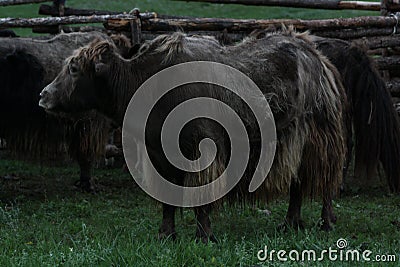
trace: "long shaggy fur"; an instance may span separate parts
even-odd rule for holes
[[[396,114],[390,94],[386,88],[384,82],[376,70],[371,60],[367,55],[362,47],[345,41],[332,39],[323,39],[317,38],[315,41],[318,49],[332,61],[341,73],[348,98],[351,105],[350,119],[353,123],[355,139],[355,176],[361,179],[368,179],[376,175],[376,170],[380,161],[385,172],[390,190],[393,192],[400,192],[400,127],[398,115]],[[349,130],[349,136],[351,137],[352,128],[348,126]],[[351,153],[347,156],[351,158]]]
[[[97,62],[103,62],[109,66],[109,92],[115,106],[108,109],[99,104],[101,111],[121,124],[128,101],[140,84],[159,70],[178,63],[199,60],[207,60],[225,63],[238,69],[249,76],[261,89],[268,100],[276,120],[278,141],[277,152],[272,169],[262,187],[254,195],[249,195],[247,191],[251,171],[255,168],[252,161],[248,167],[248,172],[231,196],[235,198],[252,200],[256,199],[269,198],[277,193],[287,192],[292,179],[299,179],[305,186],[305,193],[311,196],[324,194],[327,189],[336,190],[341,181],[345,146],[343,123],[343,113],[345,100],[344,91],[337,71],[329,61],[310,45],[305,35],[298,35],[288,31],[282,34],[270,35],[260,40],[250,38],[237,45],[230,47],[223,47],[214,38],[194,36],[189,37],[182,33],[160,36],[150,42],[143,45],[136,56],[131,60],[123,60],[115,51],[115,46],[108,42],[96,42],[77,51],[69,60],[79,64],[86,70],[84,74],[90,76],[90,67]],[[226,101],[244,116],[244,120],[248,127],[254,127],[254,121],[246,117],[244,104],[228,95],[222,94],[209,85],[186,86],[182,92],[172,95],[161,105],[174,106],[186,97],[206,94]],[[216,142],[223,150],[211,167],[201,173],[184,175],[183,182],[187,185],[197,185],[204,184],[217,177],[221,172],[227,159],[227,148],[225,144]],[[191,142],[186,150],[190,157],[196,157],[197,144],[207,133],[216,140],[225,133],[213,125],[203,122],[194,126],[193,132],[199,135],[189,133],[188,137]],[[257,142],[255,138],[252,149],[253,156],[257,154]],[[64,92],[67,96],[73,88],[68,86]],[[157,132],[159,126],[152,126],[151,132]],[[173,172],[171,180],[180,176]],[[59,80],[70,78],[59,76]],[[159,141],[154,141],[155,147]]]

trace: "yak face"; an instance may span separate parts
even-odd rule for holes
[[[87,58],[84,52],[86,47],[76,52],[77,54],[66,60],[64,67],[54,81],[45,87],[40,94],[41,98],[38,105],[42,107],[47,111],[53,113],[65,113],[69,114],[85,112],[93,109],[97,109],[103,105],[98,99],[104,99],[106,92],[108,81],[108,65],[102,63],[99,59]]]

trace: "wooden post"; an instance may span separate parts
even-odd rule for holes
[[[382,16],[387,16],[388,14],[388,0],[381,0],[381,3],[380,12]]]
[[[139,9],[135,9],[131,11],[131,14],[135,16],[135,19],[130,20],[131,36],[131,41],[133,46],[136,45],[140,44],[142,39],[141,26],[140,12]]]
[[[390,12],[388,8],[388,4],[389,0],[381,0],[381,11],[380,11],[382,16],[388,16]],[[389,80],[390,78],[390,72],[387,70],[383,70],[382,73],[382,75],[385,80]],[[382,57],[384,57],[388,56],[388,51],[385,47],[383,50],[382,48]],[[394,29],[396,29],[398,22],[397,20],[396,26],[395,24]]]
[[[53,0],[53,6],[57,9],[58,13],[57,15],[60,16],[64,16],[65,10],[65,0]]]
[[[130,20],[131,30],[131,37],[132,45],[136,45],[141,43],[142,39],[142,34],[141,23],[139,18],[135,19]]]

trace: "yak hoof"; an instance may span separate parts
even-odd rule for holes
[[[325,220],[323,220],[321,225],[320,228],[322,231],[329,232],[333,230],[333,228],[331,224]]]
[[[330,221],[334,224],[336,224],[337,220],[337,218],[335,214],[331,213],[330,216]]]
[[[87,180],[81,181],[83,180],[79,180],[75,182],[74,185],[76,187],[81,191],[87,193],[94,193],[96,192],[95,187],[93,183],[91,180]]]
[[[277,230],[281,232],[286,232],[290,229],[298,231],[299,230],[304,230],[305,228],[305,224],[303,220],[299,219],[285,219],[285,221],[279,225],[278,224]]]
[[[170,239],[174,241],[177,239],[177,235],[175,231],[164,231],[160,230],[158,234],[158,239],[161,240],[165,240]]]

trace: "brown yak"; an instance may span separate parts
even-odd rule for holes
[[[214,61],[232,66],[250,77],[258,86],[270,104],[277,126],[277,145],[275,159],[271,170],[264,182],[253,194],[248,192],[249,181],[260,153],[259,135],[247,106],[236,97],[225,90],[218,90],[213,86],[196,83],[192,85],[184,85],[181,90],[174,90],[162,99],[149,118],[150,124],[146,124],[146,143],[149,147],[150,155],[157,169],[171,181],[177,184],[190,184],[194,179],[200,186],[216,178],[226,166],[230,151],[226,135],[219,125],[207,119],[196,119],[183,128],[180,137],[185,144],[182,148],[182,154],[194,157],[198,156],[198,143],[205,138],[211,138],[217,145],[218,153],[214,161],[206,171],[198,173],[185,172],[172,166],[165,157],[160,142],[160,132],[165,114],[184,100],[199,96],[207,96],[222,99],[239,114],[251,133],[249,136],[251,145],[250,158],[246,171],[239,183],[227,196],[228,200],[253,201],[270,199],[278,193],[286,193],[292,180],[301,181],[304,194],[313,197],[322,194],[324,202],[322,217],[324,229],[329,229],[333,216],[330,205],[332,193],[336,191],[341,181],[345,150],[345,135],[342,115],[345,101],[344,92],[336,69],[308,41],[305,35],[297,34],[291,31],[284,31],[258,40],[250,38],[234,46],[223,47],[213,38],[195,36],[189,37],[180,32],[169,35],[163,35],[143,45],[135,57],[127,61],[118,54],[114,45],[108,41],[95,42],[78,50],[68,60],[57,78],[42,91],[39,105],[50,112],[72,114],[94,108],[121,125],[129,102],[141,84],[154,74],[178,63],[196,61]],[[209,217],[211,204],[194,208],[197,224],[196,238],[202,241],[214,240]],[[170,236],[175,237],[175,207],[167,204],[163,204],[163,218],[159,232],[159,237]]]

